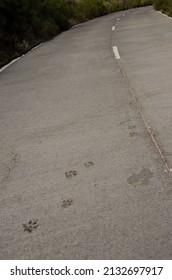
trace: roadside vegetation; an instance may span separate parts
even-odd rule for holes
[[[152,0],[0,0],[0,68],[12,59],[26,52],[36,45],[51,38],[75,24],[100,16],[113,12],[130,8],[143,6],[152,4]],[[156,0],[158,6],[158,2],[164,2]]]
[[[164,13],[165,13],[170,16],[172,16],[172,1],[170,0],[154,0],[154,5],[155,9],[156,9],[163,12]]]

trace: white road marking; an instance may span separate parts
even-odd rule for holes
[[[86,23],[84,21],[83,23],[77,24],[72,26],[71,29],[81,26],[85,25]]]
[[[19,57],[18,57],[10,62],[10,63],[7,64],[0,69],[0,74],[2,72],[7,68],[13,64],[17,61],[22,57],[26,55],[28,53],[32,52],[33,51],[42,45],[44,43],[42,43],[38,45],[33,48],[25,54],[24,54]]]
[[[30,51],[33,51],[42,45],[44,43],[40,43],[40,44],[31,49]]]
[[[0,69],[0,73],[6,69],[7,68],[21,58],[19,57],[15,59]]]
[[[112,31],[115,31],[115,28],[117,27],[113,26],[112,27]]]
[[[119,52],[117,46],[113,46],[113,51],[116,59],[119,60],[120,58]]]
[[[170,17],[167,15],[159,11],[156,12],[159,13],[164,16],[172,20],[172,17]]]
[[[172,172],[172,168],[168,169],[169,170],[165,169],[165,172],[169,172],[168,171]]]

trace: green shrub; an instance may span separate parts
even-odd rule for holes
[[[154,0],[154,5],[155,9],[159,10],[171,16],[172,16],[172,4],[171,0]]]

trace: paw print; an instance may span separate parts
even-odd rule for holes
[[[95,164],[91,161],[88,162],[84,164],[86,166],[84,167],[89,167],[94,165]]]
[[[72,170],[68,172],[65,172],[65,176],[68,178],[69,178],[73,177],[77,175],[77,171],[76,170]]]
[[[37,220],[33,219],[34,220],[30,220],[27,224],[23,224],[24,231],[28,231],[29,233],[33,232],[31,231],[35,229],[40,225],[37,223]]]
[[[67,199],[69,200],[63,200],[62,205],[62,207],[66,208],[73,204],[73,200],[71,199]]]

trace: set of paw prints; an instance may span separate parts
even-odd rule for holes
[[[36,229],[39,225],[38,220],[34,219],[32,221],[31,219],[28,223],[24,224],[23,225],[24,231],[26,231],[30,233]],[[72,205],[73,204],[73,200],[71,199],[66,199],[68,200],[63,200],[61,206],[64,208],[66,208]],[[67,172],[65,172],[65,174],[66,178],[70,178],[74,177],[79,173],[75,170],[71,170]],[[86,167],[90,167],[94,165],[95,164],[91,161],[84,163],[85,168]]]
[[[71,171],[65,172],[65,174],[66,178],[70,178],[74,177],[79,173],[75,170],[69,170]],[[73,200],[71,199],[67,199],[69,200],[63,200],[62,205],[63,208],[67,208],[69,206],[73,204]],[[84,166],[86,167],[90,167],[94,165],[95,164],[91,161],[89,161],[85,163]]]
[[[67,178],[75,177],[75,176],[79,173],[75,170],[71,170],[67,172],[65,172],[66,179]],[[95,164],[91,161],[88,161],[90,162],[86,162],[85,165],[84,163],[85,167],[90,167],[94,165]]]

